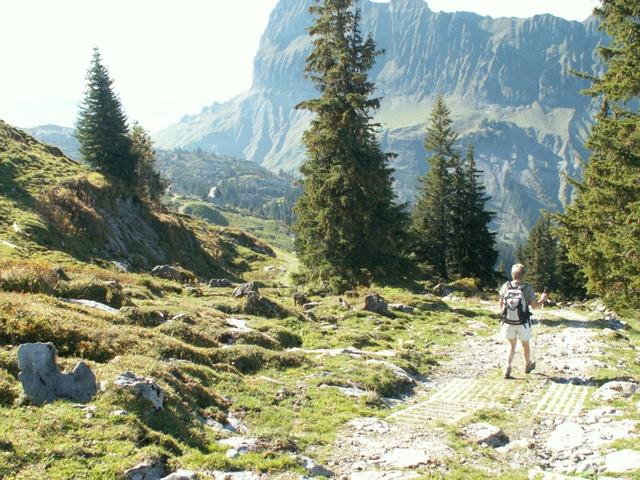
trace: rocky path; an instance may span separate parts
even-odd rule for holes
[[[505,345],[497,335],[485,336],[498,326],[468,321],[468,338],[450,353],[447,361],[437,368],[429,382],[420,384],[412,397],[396,408],[385,418],[359,418],[348,423],[334,446],[327,466],[339,479],[376,480],[443,477],[462,465],[468,465],[490,474],[516,470],[526,470],[531,478],[571,478],[564,475],[600,475],[606,473],[623,473],[640,468],[640,453],[633,450],[612,450],[614,440],[634,438],[638,421],[625,418],[621,410],[606,403],[635,393],[636,384],[628,382],[610,382],[602,385],[592,380],[594,372],[615,360],[607,357],[606,341],[624,326],[601,307],[600,311],[546,310],[542,324],[535,324],[533,344],[538,367],[531,375],[525,375],[519,346],[514,366],[514,380],[503,380],[500,374]]]

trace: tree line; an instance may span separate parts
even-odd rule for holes
[[[406,277],[417,269],[439,280],[463,277],[475,277],[488,284],[495,282],[495,234],[488,229],[493,213],[486,210],[487,197],[476,165],[472,145],[460,152],[448,109],[442,97],[437,98],[425,137],[429,168],[427,175],[420,179],[418,200],[412,212],[408,212],[408,205],[397,203],[394,195],[392,171],[388,164],[393,155],[382,151],[376,136],[379,125],[374,122],[372,115],[380,106],[380,99],[373,96],[376,87],[367,76],[381,52],[371,36],[364,38],[360,30],[360,13],[352,0],[325,0],[310,7],[316,23],[309,29],[314,49],[306,61],[305,74],[315,85],[320,94],[319,98],[302,102],[298,107],[316,114],[303,138],[308,158],[301,169],[304,187],[302,196],[295,206],[295,246],[302,265],[301,280],[336,292],[357,283]]]
[[[364,38],[360,30],[360,14],[353,0],[319,0],[309,9],[316,19],[309,31],[314,46],[306,62],[305,76],[314,83],[320,95],[297,106],[316,114],[303,138],[308,158],[301,169],[305,191],[295,207],[296,248],[302,264],[301,279],[336,291],[354,283],[406,277],[412,264],[434,278],[448,279],[461,276],[474,276],[489,284],[496,279],[495,264],[497,257],[494,234],[488,227],[494,213],[485,210],[487,199],[470,144],[461,155],[448,109],[442,97],[436,100],[425,136],[429,172],[419,180],[418,199],[412,212],[396,202],[392,188],[392,171],[387,164],[393,155],[382,151],[375,135],[378,127],[372,116],[381,104],[368,74],[380,52],[371,36]],[[564,214],[541,216],[524,247],[519,248],[518,259],[529,266],[529,278],[538,289],[548,286],[571,298],[588,293],[603,297],[615,305],[640,307],[640,116],[637,110],[640,88],[640,3],[629,0],[604,0],[595,12],[601,21],[600,28],[609,34],[612,43],[597,49],[607,69],[602,77],[590,77],[593,86],[584,93],[602,99],[602,107],[586,144],[592,155],[585,167],[583,180],[570,179],[577,191],[577,197]]]
[[[316,19],[309,32],[314,44],[303,74],[315,84],[320,96],[300,103],[296,108],[309,110],[314,116],[303,138],[308,156],[301,170],[303,190],[292,209],[296,251],[302,265],[299,281],[337,292],[359,283],[407,278],[418,273],[440,280],[473,276],[490,286],[501,276],[496,270],[495,234],[488,228],[494,214],[486,209],[487,198],[471,145],[460,148],[444,98],[438,97],[430,115],[425,137],[429,172],[418,180],[418,197],[413,211],[396,201],[393,189],[392,153],[383,152],[375,136],[380,126],[372,119],[382,100],[374,96],[375,86],[367,76],[381,52],[370,35],[365,37],[360,31],[360,13],[353,0],[317,0],[310,10]],[[536,288],[552,287],[571,298],[587,293],[600,296],[615,305],[640,307],[640,116],[638,109],[640,90],[640,3],[629,0],[605,0],[595,11],[612,42],[597,49],[607,69],[602,77],[590,77],[593,85],[585,93],[601,100],[602,105],[585,146],[592,152],[581,180],[571,179],[578,196],[563,214],[543,214],[532,230],[526,245],[518,249],[517,258],[529,267],[529,278]],[[129,126],[97,49],[88,74],[88,85],[77,123],[77,134],[85,160],[96,169],[119,178],[142,198],[157,201],[168,186],[158,173],[150,138],[140,125]],[[273,206],[273,215],[282,215],[281,206]],[[289,198],[283,210],[289,210],[295,199]]]

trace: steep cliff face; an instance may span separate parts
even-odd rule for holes
[[[499,214],[496,223],[502,241],[512,243],[523,236],[534,220],[540,207],[557,210],[569,201],[572,194],[561,174],[579,175],[579,162],[575,156],[586,157],[583,146],[594,107],[579,91],[588,85],[570,74],[571,69],[595,73],[600,68],[594,58],[594,50],[604,39],[592,19],[576,23],[545,14],[527,19],[481,17],[477,14],[432,12],[424,0],[391,0],[388,4],[360,0],[363,32],[371,32],[380,48],[386,49],[371,73],[384,102],[376,118],[383,126],[380,136],[384,148],[400,155],[394,162],[397,192],[402,201],[414,199],[416,178],[427,170],[422,142],[425,122],[436,94],[444,95],[452,111],[457,129],[461,132],[461,144],[474,142],[479,163],[484,172],[493,207]],[[184,117],[180,122],[158,133],[155,138],[160,148],[197,148],[251,159],[270,169],[294,170],[306,159],[300,137],[310,121],[309,113],[293,109],[299,101],[318,95],[303,77],[304,63],[312,45],[305,29],[313,22],[307,11],[313,0],[281,0],[273,12],[254,62],[254,83],[250,90],[228,102],[207,107],[198,115]]]

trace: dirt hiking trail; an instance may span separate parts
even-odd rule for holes
[[[513,380],[502,379],[505,342],[498,334],[499,325],[467,320],[469,327],[468,338],[449,351],[447,360],[435,369],[430,379],[419,383],[413,395],[398,405],[385,418],[357,418],[346,425],[332,449],[327,466],[339,479],[360,480],[380,480],[426,478],[487,478],[491,477],[556,479],[593,477],[612,474],[618,476],[640,468],[640,452],[632,449],[618,449],[613,446],[615,441],[636,439],[637,421],[619,407],[620,402],[629,402],[636,389],[636,384],[625,379],[596,380],[595,373],[612,365],[623,367],[608,352],[608,344],[625,339],[624,326],[613,313],[599,305],[593,310],[546,309],[540,325],[538,311],[534,312],[533,358],[537,361],[537,369],[525,376],[520,344],[513,365]],[[636,348],[630,343],[625,348]]]

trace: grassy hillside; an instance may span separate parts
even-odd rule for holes
[[[456,314],[442,302],[403,290],[382,290],[389,299],[409,303],[420,309],[415,315],[397,314],[380,315],[360,310],[366,290],[356,291],[346,300],[356,308],[346,308],[337,297],[309,297],[321,303],[309,314],[294,304],[289,274],[295,267],[295,258],[288,252],[290,238],[274,226],[227,211],[221,213],[231,226],[212,225],[188,216],[152,209],[129,198],[118,183],[92,171],[18,130],[0,122],[0,478],[121,478],[125,470],[144,460],[161,459],[170,471],[178,467],[207,471],[216,469],[303,472],[295,455],[306,452],[322,458],[322,447],[331,444],[340,425],[350,418],[384,412],[387,399],[411,390],[411,382],[393,371],[394,364],[415,375],[426,374],[435,362],[434,341],[448,345],[465,327],[451,322]],[[17,347],[25,342],[52,342],[58,351],[60,368],[71,369],[80,358],[88,363],[105,388],[84,408],[63,400],[39,408],[30,405],[18,380]],[[165,409],[155,413],[147,402],[112,385],[116,375],[128,371],[155,378],[165,394]],[[263,312],[241,298],[231,297],[232,288],[211,288],[204,281],[213,276],[258,281],[270,307]],[[219,440],[229,434],[214,426],[236,419],[259,442],[252,452],[230,459]],[[155,263],[174,263],[184,269],[183,282],[164,280],[148,274]],[[275,249],[233,226],[241,224],[258,232],[274,228]],[[67,302],[68,298],[101,302],[117,309],[115,313]],[[361,348],[363,352],[324,354],[313,349]],[[369,363],[391,350],[390,363]],[[367,393],[355,399],[344,392],[349,387]],[[129,272],[119,269],[113,260],[128,264]]]

